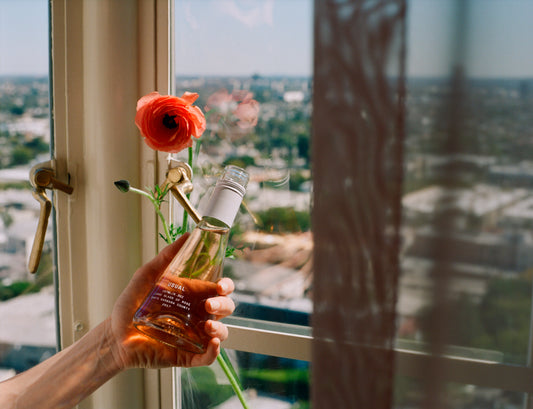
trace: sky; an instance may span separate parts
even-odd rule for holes
[[[434,76],[448,73],[453,61],[462,60],[467,72],[474,77],[533,77],[533,0],[409,0],[407,40],[408,47],[407,68],[410,75]],[[464,21],[464,34],[461,41],[456,40],[459,20],[457,13],[458,6],[466,17]]]
[[[313,0],[179,0],[176,9],[176,73],[186,75],[226,74],[297,75],[312,75],[312,26]],[[486,77],[533,77],[533,4],[532,0],[408,0],[407,51],[407,69],[410,76],[435,76],[446,75],[455,60],[462,55],[469,75]],[[17,74],[47,75],[48,67],[47,0],[0,0],[0,75]],[[464,34],[461,41],[454,40],[458,19],[456,11],[459,5],[467,15]]]
[[[187,74],[196,73],[243,74],[248,75],[252,73],[267,74],[310,75],[312,66],[312,0],[181,0],[176,5],[175,13],[176,17],[175,31],[176,43],[175,67],[178,74],[182,73]]]
[[[16,74],[47,75],[48,71],[48,0],[0,0],[0,75],[9,74]]]

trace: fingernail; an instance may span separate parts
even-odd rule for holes
[[[220,284],[221,289],[225,294],[229,289],[229,287],[227,283],[223,281],[221,281]]]
[[[209,335],[213,335],[217,332],[216,331],[212,323],[212,321],[207,321],[205,328],[205,332],[209,334]]]
[[[212,311],[216,310],[220,307],[220,303],[216,300],[210,300],[210,306]]]

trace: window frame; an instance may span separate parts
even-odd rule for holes
[[[114,180],[126,178],[138,185],[152,185],[161,178],[163,156],[144,146],[132,119],[137,98],[153,89],[165,94],[170,91],[169,22],[171,2],[167,0],[146,0],[135,2],[68,0],[50,0],[52,107],[54,130],[54,149],[52,153],[58,178],[68,180],[75,190],[71,196],[55,194],[58,283],[58,310],[60,325],[61,348],[65,348],[80,338],[91,328],[108,316],[116,299],[137,267],[151,259],[157,251],[157,221],[150,206],[130,196],[121,197],[112,185]],[[78,406],[82,408],[105,407],[172,407],[171,370],[136,370],[127,371],[112,379]],[[95,218],[101,223],[88,223]]]

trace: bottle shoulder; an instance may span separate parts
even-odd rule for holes
[[[219,233],[224,233],[229,231],[230,227],[225,223],[217,218],[208,216],[204,216],[198,224],[197,228],[204,230],[210,230],[215,231]]]

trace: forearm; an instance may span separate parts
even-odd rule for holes
[[[92,330],[77,342],[39,365],[11,379],[0,384],[0,407],[7,409],[26,409],[38,407],[44,409],[64,409],[73,407],[112,377],[119,373],[122,369],[122,365],[117,359],[116,346],[111,335],[109,319]]]

